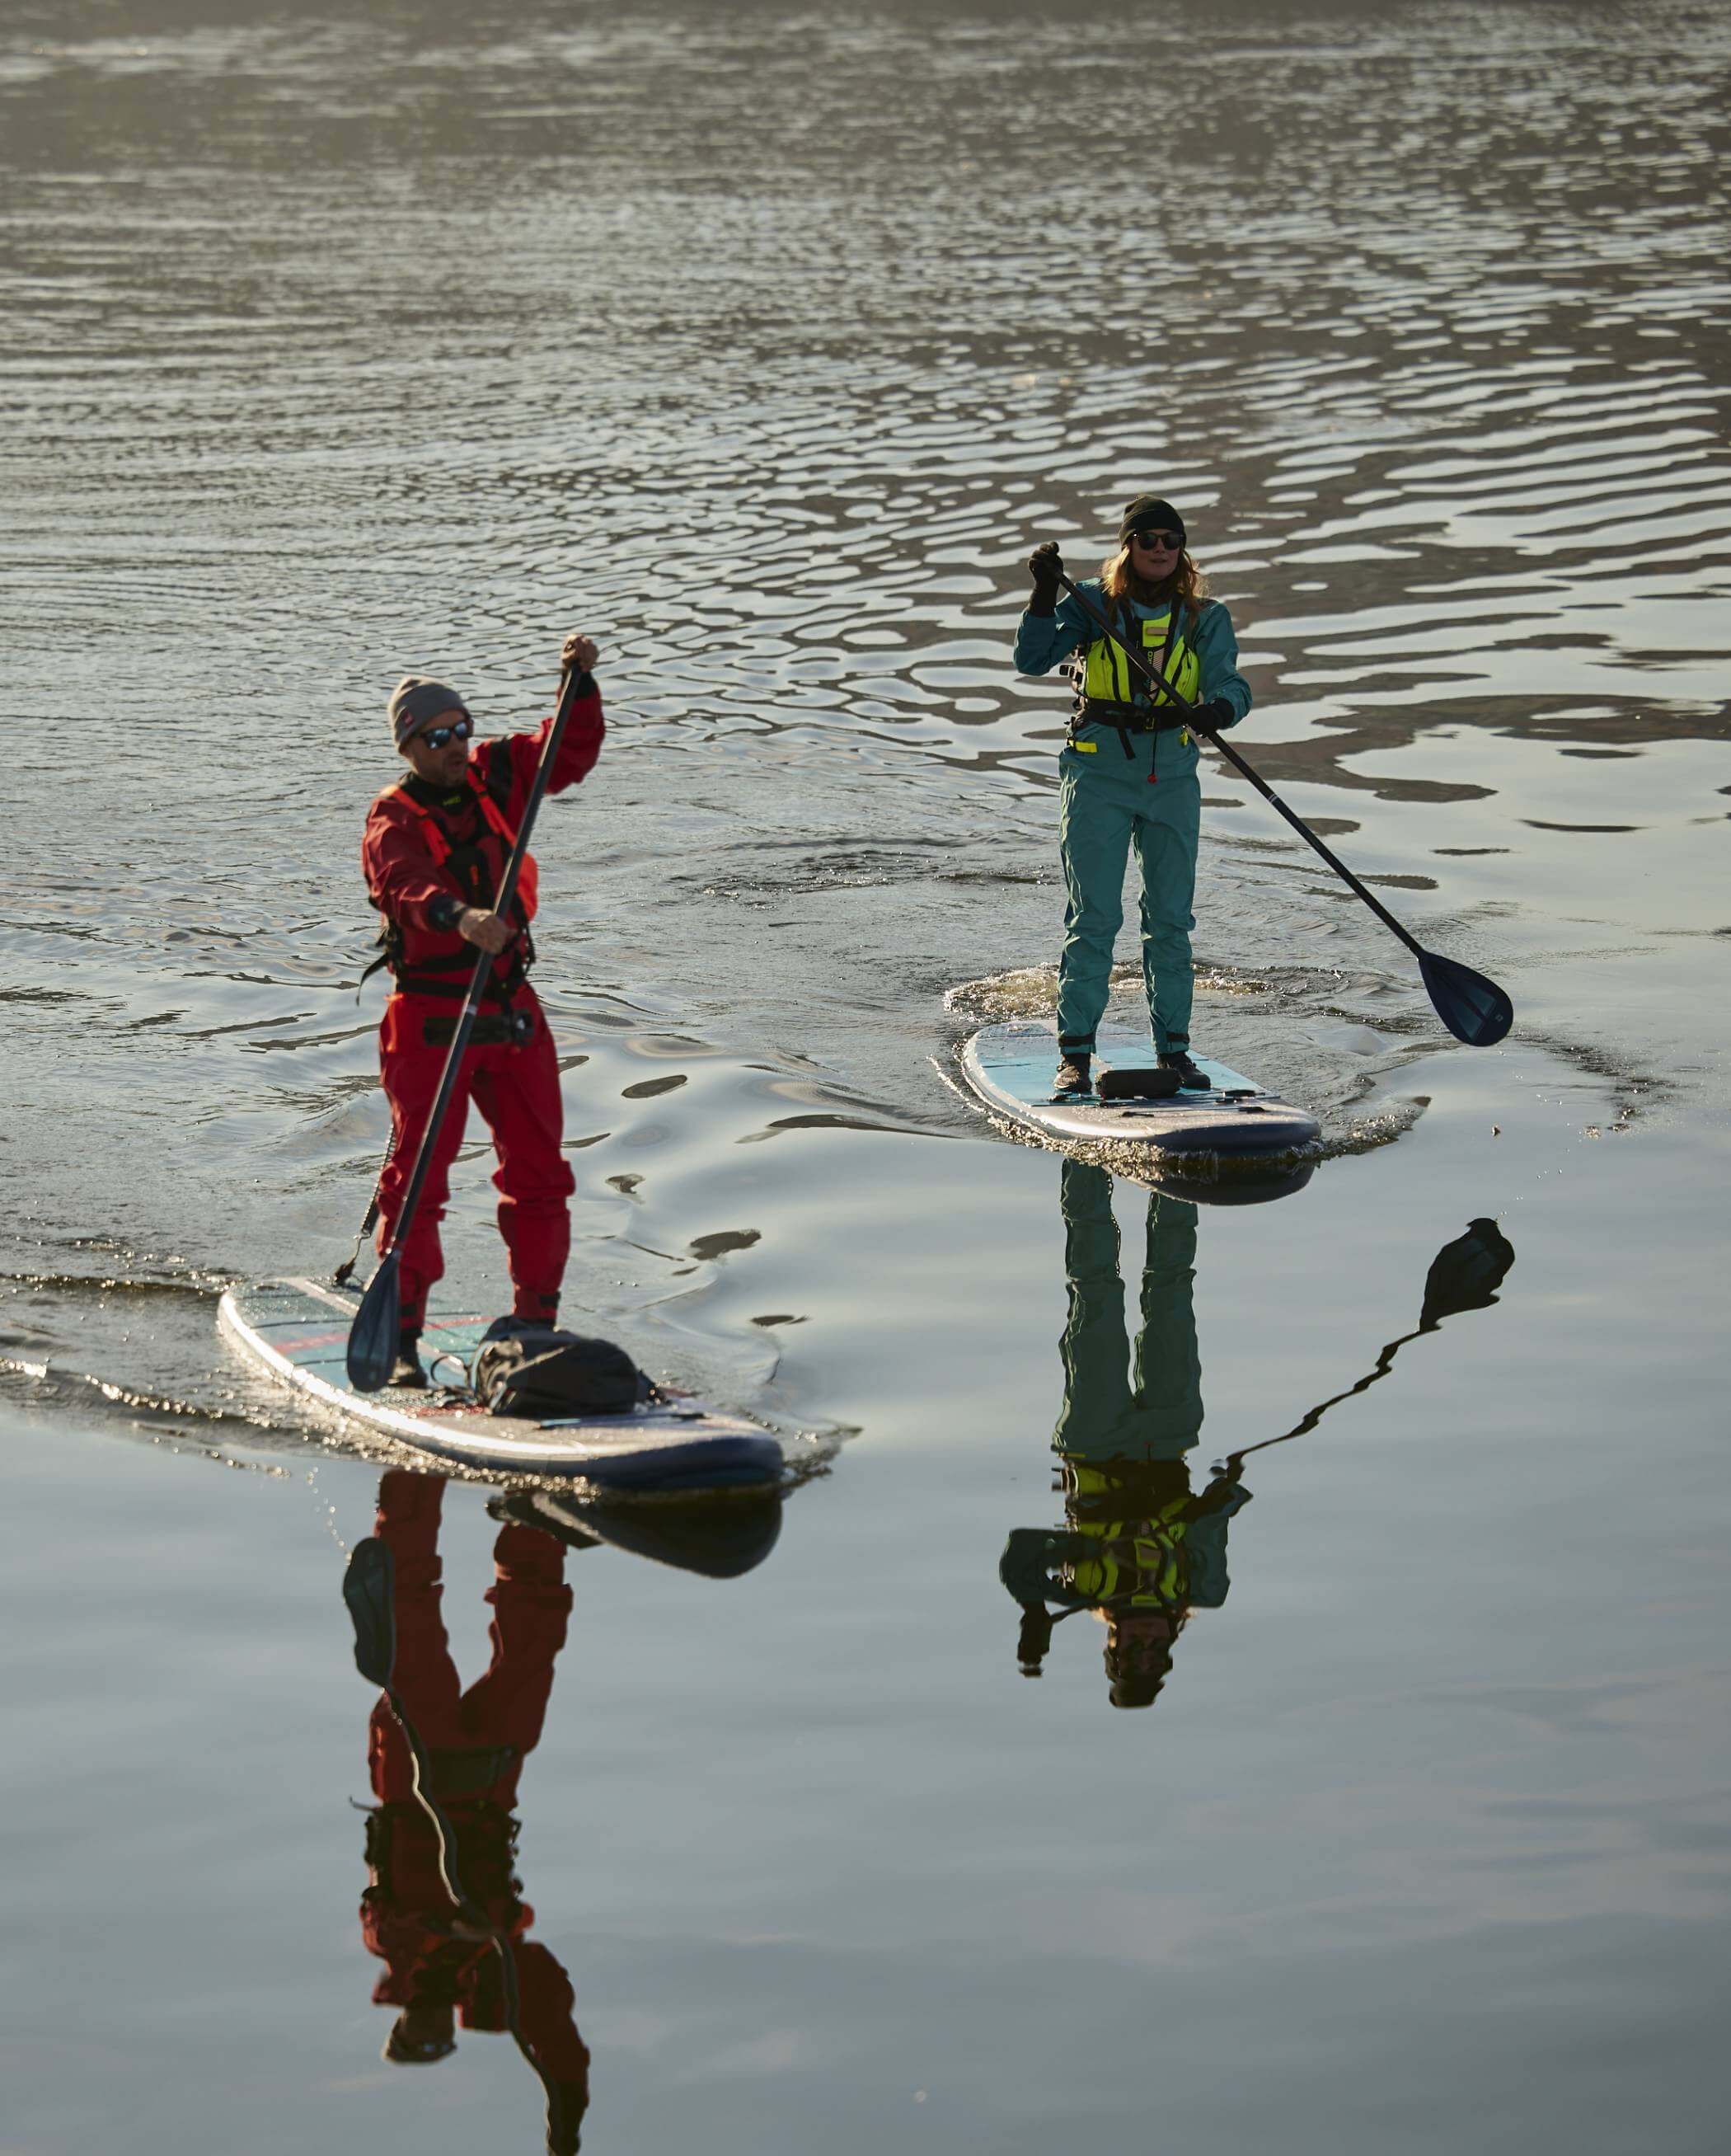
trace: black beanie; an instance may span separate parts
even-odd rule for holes
[[[1135,531],[1153,528],[1178,532],[1181,542],[1186,536],[1183,520],[1169,501],[1152,495],[1141,495],[1134,499],[1124,510],[1119,531],[1119,545],[1124,546]]]
[[[448,710],[457,710],[465,716],[470,716],[458,695],[445,685],[428,678],[407,675],[391,696],[388,710],[396,743],[400,749],[417,731]]]

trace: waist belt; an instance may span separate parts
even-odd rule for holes
[[[394,989],[398,993],[462,1001],[466,996],[474,970],[474,959],[464,953],[423,960],[416,964],[392,964],[389,953],[376,964],[391,965]],[[495,968],[490,969],[482,993],[482,1002],[510,1009],[510,998],[528,976],[528,957],[521,950],[522,938],[512,948],[512,962],[503,979]]]
[[[494,1014],[478,1014],[471,1031],[470,1046],[522,1045],[533,1036],[535,1019],[530,1010],[507,1009]],[[460,1014],[428,1015],[423,1022],[423,1040],[427,1046],[448,1046],[454,1038]]]
[[[1183,730],[1188,722],[1185,714],[1169,706],[1150,707],[1082,697],[1078,698],[1071,721],[1069,737],[1073,740],[1088,725],[1107,726],[1117,732],[1126,761],[1135,760],[1129,737],[1133,734],[1155,734]],[[1157,776],[1157,767],[1150,771],[1150,783]]]
[[[517,1764],[520,1755],[514,1747],[502,1746],[469,1749],[433,1749],[430,1753],[433,1794],[440,1797],[454,1798],[479,1795],[492,1787]]]
[[[1089,725],[1102,725],[1123,733],[1150,733],[1183,730],[1189,723],[1186,714],[1170,706],[1155,707],[1083,698],[1078,702],[1072,721],[1073,730]]]

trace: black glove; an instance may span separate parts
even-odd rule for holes
[[[1196,709],[1193,722],[1197,730],[1211,733],[1216,732],[1236,723],[1237,715],[1231,704],[1222,697],[1216,697]]]
[[[1058,547],[1055,542],[1048,542],[1036,548],[1028,559],[1028,568],[1034,586],[1028,610],[1035,614],[1049,615],[1054,611],[1063,564]]]

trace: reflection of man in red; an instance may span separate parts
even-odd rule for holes
[[[518,1825],[513,1810],[524,1758],[538,1741],[573,1598],[563,1580],[564,1547],[554,1536],[526,1525],[505,1525],[495,1542],[489,1669],[464,1692],[449,1650],[442,1615],[438,1536],[444,1479],[393,1469],[382,1478],[376,1532],[394,1557],[395,1691],[429,1759],[434,1797],[453,1830],[453,1880],[510,1950],[520,1999],[520,2039],[551,2088],[549,2149],[570,2156],[587,2100],[588,2053],[572,2021],[573,1989],[563,1968],[545,1947],[526,1938],[534,1916],[512,1871]],[[455,2030],[501,2030],[509,2025],[505,1973],[494,1939],[460,1912],[440,1876],[438,1833],[415,1797],[411,1750],[389,1703],[382,1696],[370,1721],[368,1765],[378,1808],[368,1816],[367,1855],[371,1876],[360,1910],[366,1945],[387,1964],[372,1998],[399,2010],[382,2055],[395,2064],[433,2064],[456,2049]]]

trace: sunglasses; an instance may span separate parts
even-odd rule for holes
[[[472,737],[474,730],[472,720],[466,716],[453,724],[439,726],[425,730],[414,737],[434,751],[441,750],[453,740],[464,743]]]
[[[1136,531],[1131,535],[1134,542],[1150,550],[1178,551],[1185,545],[1183,533],[1153,530]]]

